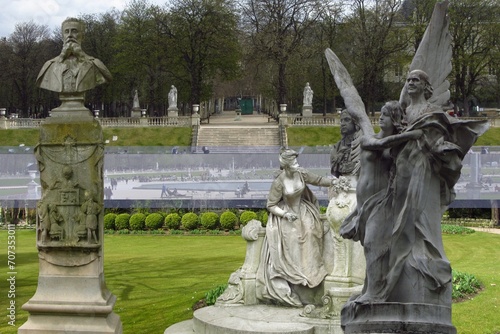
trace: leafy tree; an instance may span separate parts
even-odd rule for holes
[[[344,38],[338,55],[343,59],[347,59],[346,66],[350,70],[361,97],[363,98],[367,112],[373,113],[375,109],[375,102],[388,99],[384,78],[385,73],[394,66],[396,57],[407,50],[409,38],[407,30],[396,26],[396,23],[404,22],[400,11],[402,0],[375,1],[369,0],[354,0],[351,9],[351,14],[347,16],[345,22],[341,27],[342,34]]]
[[[115,10],[99,14],[85,14],[78,17],[85,23],[85,31],[82,46],[86,53],[101,60],[112,72],[113,70],[115,49],[114,51],[113,44],[116,39],[119,20],[119,12]],[[111,82],[104,85],[100,85],[91,90],[86,93],[86,99],[90,110],[105,110],[109,113],[100,115],[107,116],[116,116],[114,113],[113,102],[115,95],[114,93],[118,85],[114,78]]]
[[[452,73],[453,77],[451,81],[454,88],[453,98],[461,104],[465,115],[469,115],[473,106],[478,104],[477,95],[481,86],[494,84],[498,81],[489,82],[486,74],[496,74],[499,62],[498,44],[500,44],[500,23],[498,19],[500,12],[500,3],[496,0],[456,0],[451,3],[449,8],[450,22],[450,31],[452,38]]]
[[[35,82],[40,68],[46,60],[40,56],[44,54],[41,47],[43,40],[48,38],[49,34],[47,26],[37,24],[32,21],[26,23],[16,24],[14,33],[9,37],[9,43],[11,46],[11,58],[8,70],[11,76],[13,92],[17,98],[16,100],[20,113],[20,117],[26,117],[34,115],[36,112],[34,108],[36,100],[36,93]]]
[[[198,103],[210,97],[215,77],[226,80],[234,79],[239,73],[238,63],[240,59],[240,47],[238,41],[237,16],[230,0],[174,0],[171,4],[168,17],[167,30],[175,44],[171,67],[179,71],[173,75],[179,82],[179,92],[188,91],[190,95],[188,98],[191,104]]]
[[[249,36],[254,50],[253,54],[263,61],[268,61],[268,68],[274,73],[270,78],[274,87],[277,104],[287,103],[288,94],[287,79],[287,69],[293,56],[305,51],[301,47],[308,29],[318,20],[321,10],[319,6],[322,3],[315,0],[247,0],[243,7],[243,15],[245,30]]]

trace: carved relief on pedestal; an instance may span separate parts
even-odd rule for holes
[[[38,224],[37,229],[37,245],[42,248],[51,247],[70,247],[99,248],[101,244],[98,227],[102,217],[102,191],[99,182],[101,176],[103,147],[95,143],[78,143],[70,136],[66,136],[61,144],[41,144],[35,149],[41,172],[42,196],[37,205]],[[97,169],[96,175],[88,175],[88,171]]]

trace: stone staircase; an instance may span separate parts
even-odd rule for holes
[[[269,121],[266,115],[247,115],[236,118],[232,115],[212,115],[209,124],[202,124],[198,130],[196,149],[197,153],[203,153],[203,147],[207,148],[210,153],[230,153],[234,152],[245,153],[265,152],[270,153],[279,152],[280,141],[278,123]]]

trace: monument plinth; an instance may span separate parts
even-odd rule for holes
[[[83,27],[77,19],[68,19],[62,24],[65,43],[63,51],[65,55],[49,61],[44,65],[37,81],[45,88],[57,88],[58,80],[66,91],[60,92],[61,106],[51,111],[51,116],[41,123],[39,142],[35,149],[43,195],[37,204],[37,220],[36,241],[39,257],[39,273],[37,290],[34,295],[22,308],[30,313],[28,319],[19,329],[18,333],[122,333],[122,327],[119,317],[112,311],[116,298],[106,287],[103,268],[103,207],[103,176],[104,144],[101,125],[83,105],[84,92],[78,91],[78,73],[98,61],[94,58],[89,59],[79,58],[83,66],[79,71],[51,72],[50,67],[61,66],[75,54],[64,50],[69,47],[79,50],[73,45],[79,41],[79,33]],[[95,86],[102,81],[84,82],[83,87]],[[99,62],[98,68],[104,72],[105,66]],[[75,66],[72,59],[71,66]]]

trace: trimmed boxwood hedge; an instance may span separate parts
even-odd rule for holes
[[[219,216],[217,213],[213,212],[206,212],[202,214],[201,213],[200,220],[201,224],[204,228],[209,229],[215,229],[219,224]]]
[[[247,223],[253,219],[257,219],[258,216],[257,215],[254,211],[246,210],[241,213],[240,218],[239,220],[241,225],[245,226]]]
[[[164,222],[164,217],[159,213],[151,213],[146,217],[145,222],[146,228],[151,229],[149,230],[154,230],[158,229],[162,227]]]
[[[190,212],[185,214],[184,214],[181,219],[181,223],[183,227],[187,230],[192,230],[196,229],[199,225],[199,216],[192,212]]]
[[[224,212],[223,212],[220,217],[220,223],[221,227],[225,229],[230,230],[234,229],[238,221],[236,214],[228,210]]]
[[[115,220],[117,216],[115,213],[107,213],[104,217],[104,229],[113,230],[115,229]]]
[[[143,213],[134,213],[130,218],[130,223],[129,221],[130,229],[133,230],[140,230],[144,229],[145,225],[146,215]]]
[[[117,215],[117,217],[115,219],[115,225],[116,229],[120,230],[124,230],[129,228],[129,226],[130,214],[126,213],[124,213]]]
[[[171,213],[166,216],[164,221],[165,227],[171,230],[177,230],[180,228],[181,224],[181,216],[177,213]]]

